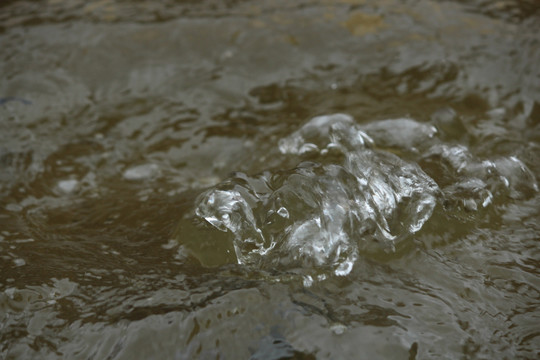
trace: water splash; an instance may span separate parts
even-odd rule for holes
[[[477,159],[464,145],[449,145],[440,143],[432,146],[422,157],[420,164],[435,180],[441,187],[446,203],[470,212],[475,212],[491,205],[495,202],[504,203],[506,199],[521,200],[531,198],[538,190],[538,185],[534,175],[523,162],[514,156],[491,159]]]
[[[383,248],[392,252],[396,244],[419,230],[431,215],[436,204],[438,186],[417,164],[409,163],[390,153],[373,149],[374,142],[348,115],[336,114],[314,118],[297,131],[279,142],[280,151],[284,154],[316,156],[320,162],[303,162],[291,170],[252,176],[239,173],[199,196],[196,214],[221,231],[231,231],[238,263],[265,266],[279,264],[292,267],[331,269],[336,275],[347,275],[360,254]],[[328,157],[332,153],[341,157]]]
[[[382,250],[394,252],[395,246],[420,230],[431,216],[438,201],[441,200],[446,215],[463,220],[476,218],[482,214],[482,210],[510,199],[527,199],[539,190],[533,173],[518,159],[512,156],[493,159],[478,159],[464,145],[449,145],[439,140],[435,126],[405,118],[386,120],[359,126],[350,115],[334,114],[315,117],[299,129],[279,141],[279,150],[285,156],[306,160],[291,170],[263,173],[254,177],[240,172],[198,196],[196,214],[217,229],[231,233],[233,245],[238,263],[271,269],[278,265],[290,268],[313,269],[332,272],[337,275],[349,275],[359,256]],[[420,164],[406,161],[386,149],[418,159]]]
[[[405,149],[409,151],[416,152],[423,149],[431,143],[432,143],[438,130],[432,125],[418,122],[408,118],[400,118],[398,119],[392,119],[373,122],[362,127],[363,130],[366,131],[379,147],[388,148],[396,148]]]
[[[318,153],[324,155],[335,151],[339,152],[356,151],[373,145],[373,140],[356,124],[350,115],[338,113],[338,114],[318,116],[312,119],[297,131],[285,138],[279,141],[279,149],[284,154],[294,154],[301,155],[313,153]]]

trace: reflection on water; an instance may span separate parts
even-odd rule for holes
[[[334,0],[276,1],[53,1],[7,1],[0,5],[0,295],[0,358],[320,359],[538,358],[539,354],[539,270],[540,78],[539,6],[536,1],[349,1]]]

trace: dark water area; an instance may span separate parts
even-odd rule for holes
[[[536,359],[540,357],[540,277],[540,5],[536,0],[468,1],[400,0],[196,1],[49,0],[0,2],[0,359]]]

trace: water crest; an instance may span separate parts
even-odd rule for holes
[[[360,254],[384,249],[391,252],[396,244],[419,230],[431,215],[436,204],[438,185],[416,164],[407,162],[391,153],[375,149],[373,140],[348,115],[336,114],[314,118],[297,131],[280,141],[279,147],[282,154],[307,156],[316,161],[302,162],[293,170],[265,173],[255,176],[239,173],[201,195],[195,213],[218,229],[232,232],[235,252],[239,263],[263,266],[279,264],[284,266],[331,269],[336,275],[347,275]]]
[[[429,173],[442,188],[446,204],[453,208],[459,208],[466,211],[471,212],[486,208],[494,202],[501,204],[507,201],[507,199],[519,200],[530,199],[539,189],[534,175],[528,167],[520,160],[514,156],[491,159],[477,159],[464,145],[449,145],[440,143],[432,146],[422,157],[419,164]]]
[[[361,126],[350,116],[343,113],[314,117],[298,130],[279,141],[279,150],[285,156],[298,158],[301,163],[291,170],[267,172],[254,176],[238,173],[202,194],[197,201],[196,215],[221,231],[229,232],[238,263],[272,269],[277,265],[289,268],[329,270],[337,275],[346,275],[351,271],[359,256],[383,250],[392,252],[398,244],[420,230],[432,214],[438,202],[443,203],[446,215],[463,219],[509,197],[515,199],[528,198],[538,190],[534,175],[517,157],[505,157],[492,160],[478,159],[464,145],[447,145],[437,138],[437,129],[432,125],[404,118],[374,122]],[[393,153],[419,156],[419,163],[406,161]]]

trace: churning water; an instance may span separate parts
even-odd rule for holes
[[[341,114],[316,117],[290,136],[279,141],[281,153],[308,156],[312,161],[302,163],[291,171],[267,172],[254,178],[241,173],[204,193],[195,213],[217,228],[234,234],[234,248],[239,264],[261,263],[274,269],[282,262],[304,270],[312,266],[334,268],[335,275],[349,275],[361,251],[367,256],[374,240],[390,252],[395,252],[395,247],[419,231],[432,214],[437,203],[441,204],[441,215],[448,225],[456,213],[466,211],[476,218],[478,212],[502,202],[493,199],[506,198],[528,199],[539,190],[534,175],[519,159],[512,157],[481,161],[473,158],[466,147],[441,144],[433,140],[437,128],[408,119],[387,120],[368,124],[365,132],[348,116]],[[368,135],[371,131],[387,146],[394,146],[396,151],[432,165],[430,173],[448,178],[438,178],[439,183],[447,185],[442,189],[414,162],[405,162],[391,152],[373,149],[375,143]],[[420,152],[410,142],[417,142],[428,151]]]
[[[540,7],[535,0],[467,1],[402,0],[192,1],[6,1],[0,7],[0,359],[537,359],[540,355],[540,67]]]

